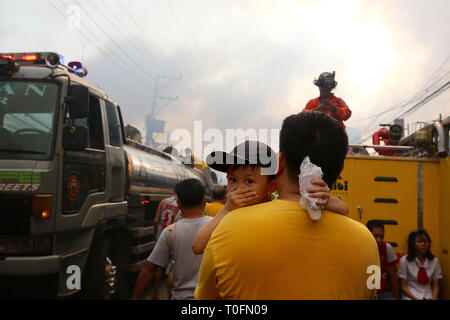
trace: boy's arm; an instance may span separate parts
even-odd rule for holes
[[[336,197],[332,196],[333,197],[330,197],[325,207],[326,210],[332,211],[339,214],[343,215],[347,215],[349,212],[348,206],[343,201]]]
[[[310,194],[310,197],[319,199],[316,202],[317,205],[324,205],[326,210],[332,211],[343,215],[347,215],[349,211],[348,207],[343,201],[336,197],[330,197],[330,190],[327,185],[325,181],[321,179],[317,180],[311,180],[311,184],[315,185],[307,190]]]
[[[225,215],[230,212],[225,206],[224,206],[214,218],[207,224],[200,229],[197,234],[194,240],[192,245],[192,249],[195,254],[199,255],[203,254],[203,252],[213,232]]]
[[[200,229],[197,234],[193,242],[192,249],[194,253],[198,255],[202,254],[212,234],[215,229],[219,224],[225,215],[229,213],[229,212],[238,208],[244,207],[252,203],[256,198],[256,193],[249,188],[242,189],[238,189],[234,191],[228,193],[227,199],[227,203],[211,221]]]

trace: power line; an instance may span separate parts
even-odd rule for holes
[[[81,6],[77,0],[73,0],[86,14],[94,23],[97,27],[110,41],[114,43],[117,48],[126,56],[127,56],[130,62],[131,62],[138,67],[134,71],[142,72],[142,74],[148,77],[153,81],[154,77],[149,73],[142,69],[142,66],[137,63],[136,62],[117,42],[106,33],[103,29],[95,20],[83,6]]]
[[[88,25],[83,21],[85,20],[81,20],[81,22],[91,35],[92,35],[105,47],[107,51],[106,52],[100,49],[102,53],[107,54],[109,57],[109,53],[110,53],[115,57],[124,65],[126,70],[127,70],[127,73],[132,74],[134,79],[140,82],[142,82],[142,81],[135,77],[142,77],[142,75],[138,74],[135,72],[130,72],[131,68],[128,64],[128,62],[123,60],[116,52],[115,50],[111,50],[102,39],[98,37],[96,33],[92,31]],[[63,6],[67,7],[66,3],[62,0],[59,1],[63,4]],[[90,40],[90,42],[94,44],[95,47],[99,49],[101,47],[98,47],[95,43]],[[83,34],[81,30],[77,29],[79,32]],[[141,79],[145,80],[145,77]],[[87,38],[86,35],[85,38]],[[115,63],[117,63],[116,60]]]
[[[431,100],[437,96],[442,92],[446,90],[450,87],[450,81],[448,81],[442,86],[438,89],[436,90],[418,103],[403,113],[399,116],[396,118],[400,118],[403,117],[409,113],[411,113],[417,110]]]
[[[125,13],[133,23],[141,34],[146,38],[149,42],[158,52],[161,51],[147,35],[138,24],[137,25],[136,19],[133,18],[126,7],[126,6],[122,5],[124,4],[120,1],[118,1],[119,4]],[[161,64],[165,65],[167,69],[173,72],[174,72],[172,68],[166,63],[163,61],[159,59],[151,53],[150,53],[154,58],[154,59],[158,60]]]
[[[138,82],[141,83],[141,81],[132,73],[126,68],[124,67],[114,59],[113,55],[110,55],[108,51],[104,51],[101,47],[98,46],[96,42],[95,42],[85,34],[80,29],[76,28],[77,31],[87,40],[102,53],[107,57],[116,65],[132,78]],[[48,0],[46,0],[47,4],[49,5],[59,14],[65,19],[66,19],[66,15],[61,11],[53,4]],[[63,5],[66,6],[64,2],[63,1]],[[85,24],[82,21],[83,25]]]
[[[142,53],[148,57],[146,51],[141,49],[139,43],[133,38],[128,30],[128,29],[122,22],[111,10],[108,5],[103,4],[106,9],[110,12],[112,17],[114,17],[116,21],[120,24],[123,29],[120,29],[117,25],[117,24],[111,21],[106,14],[104,14],[103,10],[99,8],[95,2],[96,1],[91,1],[91,3],[104,18],[108,21],[111,26],[113,26],[116,31],[121,34],[126,38],[128,38],[133,41],[134,44],[137,49]],[[123,30],[127,30],[128,34],[127,36]]]
[[[105,0],[102,0],[103,4],[103,5],[110,13],[120,25],[123,29],[118,31],[122,32],[122,34],[124,29],[125,31],[126,30],[128,34],[127,38],[133,39],[135,44],[136,48],[140,49],[140,52],[148,58],[159,64],[164,68],[169,69],[165,63],[160,59],[157,57],[150,51],[141,43],[137,41],[130,30],[126,24],[122,22],[122,20],[118,18],[118,15],[113,12],[108,4],[105,3]],[[110,21],[110,23],[114,25],[117,31],[118,27]],[[96,2],[92,1],[93,5],[94,3]],[[134,22],[135,22],[133,18],[132,20]],[[126,11],[128,14],[129,15],[128,11]],[[106,15],[103,16],[106,18]]]
[[[450,71],[445,72],[444,66],[450,58],[450,55],[433,74],[433,75],[425,85],[411,98],[407,101],[398,106],[391,107],[380,113],[363,119],[371,118],[375,116],[376,118],[362,129],[362,131],[366,131],[372,128],[376,125],[376,120],[384,114],[388,113],[397,109],[401,109],[406,107],[412,104],[421,99],[425,96],[431,91],[436,89],[433,89],[441,80],[449,75]],[[394,119],[399,118],[397,115]],[[439,71],[442,71],[440,75]]]
[[[404,112],[400,115],[395,118],[399,118],[403,117],[408,114],[418,110],[420,108],[433,99],[446,90],[450,87],[450,81],[448,81],[442,86],[427,96],[419,102],[406,111]],[[363,141],[367,139],[371,136],[371,134],[362,139]]]
[[[135,18],[132,17],[128,9],[119,0],[119,3],[125,13],[133,23],[137,29],[146,39],[156,47],[151,40],[138,24]],[[159,7],[157,2],[152,2],[152,3],[156,8],[158,10],[159,14],[158,16],[166,29],[167,30],[168,30],[170,35],[176,44],[177,48],[179,48],[179,44],[176,40],[173,34],[169,28],[166,22],[163,21],[162,14],[160,7]],[[179,109],[183,115],[183,119],[188,119],[183,108]],[[182,93],[184,93],[186,97],[187,96],[185,91],[181,88],[179,88]],[[184,65],[187,66],[187,64],[185,61]],[[173,70],[170,66],[169,67],[170,70]],[[188,87],[190,87],[189,85],[188,83]]]

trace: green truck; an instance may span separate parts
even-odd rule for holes
[[[0,53],[0,299],[33,298],[128,299],[137,274],[155,244],[152,220],[159,201],[172,195],[175,184],[187,178],[197,178],[209,189],[212,185],[211,178],[192,166],[184,164],[180,159],[127,138],[119,106],[100,88],[81,77],[88,72],[78,64],[63,65],[60,55],[50,52],[40,53]]]

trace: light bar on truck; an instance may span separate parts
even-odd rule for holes
[[[40,52],[36,53],[0,53],[0,58],[9,59],[21,65],[45,65],[50,67],[54,67],[58,66],[63,58],[63,56],[53,52]]]

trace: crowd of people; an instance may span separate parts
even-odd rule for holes
[[[381,221],[371,220],[366,226],[347,217],[349,207],[339,199],[330,195],[330,189],[342,171],[348,146],[348,140],[343,122],[350,117],[351,111],[342,99],[335,97],[331,92],[337,85],[334,73],[322,73],[314,83],[320,90],[320,97],[309,102],[303,111],[285,118],[280,133],[280,151],[278,155],[266,144],[256,141],[247,141],[238,145],[230,152],[213,152],[205,159],[211,168],[227,174],[227,186],[216,186],[213,191],[213,202],[208,203],[203,185],[197,179],[189,179],[177,184],[173,197],[161,201],[156,212],[154,223],[157,233],[157,243],[137,279],[133,299],[141,299],[151,283],[155,282],[155,299],[159,298],[158,293],[163,271],[168,275],[168,298],[176,300],[197,299],[225,299],[240,300],[281,299],[438,299],[441,274],[439,262],[430,250],[430,236],[422,229],[411,233],[408,239],[408,254],[402,257],[397,271],[398,257],[390,244],[384,241],[384,226]],[[368,286],[368,268],[376,266],[382,271],[377,288]],[[321,170],[321,176],[313,178],[306,174],[305,158]],[[313,219],[312,213],[318,210],[321,214]],[[305,182],[308,188],[301,188]]]

